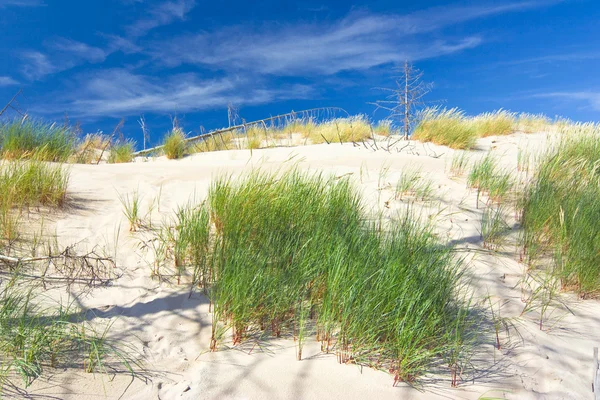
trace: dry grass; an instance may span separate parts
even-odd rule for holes
[[[447,146],[456,149],[469,149],[474,146],[477,139],[477,131],[472,121],[465,117],[464,112],[455,108],[451,109],[439,108],[435,107],[424,110],[420,115],[420,122],[412,134],[412,138],[424,142],[431,142],[435,144]]]
[[[472,121],[475,127],[478,137],[496,136],[507,135],[513,133],[516,127],[517,118],[515,114],[504,110],[499,110],[497,111],[480,114],[473,118]]]

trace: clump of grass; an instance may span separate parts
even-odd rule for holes
[[[109,154],[108,159],[108,163],[128,163],[133,161],[133,155],[135,147],[135,142],[131,140],[119,140],[111,145]]]
[[[468,301],[458,295],[461,277],[460,266],[450,248],[437,242],[431,226],[422,222],[409,210],[382,232],[380,224],[370,223],[364,212],[361,197],[347,179],[333,179],[291,171],[279,176],[255,173],[238,180],[222,178],[214,182],[210,188],[207,205],[213,232],[209,254],[210,298],[214,313],[212,349],[216,349],[218,321],[222,320],[232,326],[234,345],[254,330],[267,330],[275,336],[288,332],[297,340],[298,358],[302,358],[302,347],[313,325],[325,351],[334,343],[339,362],[358,363],[392,371],[395,381],[412,382],[440,360],[446,360],[455,379],[473,338],[472,319]],[[201,214],[202,243],[206,243],[206,214]]]
[[[456,149],[471,149],[475,144],[478,136],[476,128],[472,121],[466,118],[463,112],[455,108],[449,109],[434,107],[423,110],[419,116],[419,123],[410,137],[414,139],[425,142],[430,142]]]
[[[74,153],[75,147],[75,136],[69,128],[53,124],[48,124],[40,121],[36,121],[29,118],[15,119],[0,126],[0,158],[16,160],[30,158],[34,156],[39,160],[61,162],[65,162]]]
[[[365,140],[372,137],[371,125],[367,118],[362,115],[345,118],[339,118],[312,125],[310,130],[302,132],[313,144],[328,142],[328,143],[337,142],[341,143],[348,142],[357,142]]]
[[[449,172],[454,177],[458,177],[464,175],[467,169],[469,162],[470,158],[467,152],[463,151],[455,151],[452,156]]]
[[[481,234],[483,242],[483,247],[492,250],[497,250],[503,246],[507,233],[511,230],[505,218],[506,213],[504,207],[500,206],[495,206],[489,205],[484,209],[481,224]]]
[[[185,156],[187,149],[186,137],[184,133],[181,128],[175,127],[167,134],[164,140],[164,145],[163,149],[164,153],[168,159],[179,159]]]
[[[178,277],[178,282],[184,270],[189,266],[192,268],[192,275],[193,285],[201,286],[206,293],[209,286],[210,276],[208,262],[208,255],[210,235],[210,228],[209,211],[205,205],[195,206],[188,204],[178,209],[176,215],[175,234],[173,238],[174,255],[174,259]]]
[[[46,368],[82,368],[85,372],[106,371],[105,366],[116,360],[133,374],[133,362],[115,342],[107,337],[108,327],[99,334],[89,323],[74,321],[72,307],[59,305],[55,307],[43,306],[34,299],[38,298],[34,289],[22,289],[14,279],[3,285],[0,294],[0,353],[3,359],[3,370],[21,377],[25,386],[29,386],[36,378],[40,377]],[[10,378],[2,382],[2,387],[10,383]]]
[[[79,144],[74,156],[74,162],[82,164],[89,164],[95,162],[97,162],[104,150],[110,146],[110,138],[100,132],[95,134],[87,134]]]
[[[485,137],[494,135],[498,136],[512,134],[515,130],[517,118],[515,114],[504,110],[493,111],[495,112],[483,113],[473,118],[473,123],[478,137]]]
[[[6,204],[8,208],[17,207],[28,207],[41,205],[48,206],[61,206],[65,201],[67,188],[69,177],[69,172],[59,165],[53,165],[37,160],[29,160],[25,161],[0,162],[0,171],[0,203]]]
[[[118,194],[119,199],[123,207],[123,213],[127,219],[129,223],[130,228],[129,229],[130,232],[134,232],[138,230],[142,225],[143,220],[141,214],[141,199],[139,194],[139,190],[135,190],[131,195],[127,194],[124,195]]]
[[[417,199],[426,200],[432,197],[433,191],[433,181],[423,178],[418,170],[414,169],[407,169],[402,171],[401,176],[396,186],[396,198],[402,199],[405,195],[413,196]]]
[[[226,150],[230,149],[234,140],[234,136],[237,133],[231,132],[224,133],[207,138],[193,144],[191,148],[190,152],[194,153],[201,152],[208,152]]]
[[[530,133],[545,132],[552,126],[552,121],[546,116],[542,114],[521,113],[519,114],[516,122],[517,130],[521,131],[525,133]]]
[[[487,194],[491,200],[499,203],[506,199],[514,184],[511,172],[501,169],[498,165],[497,159],[493,157],[492,153],[488,153],[485,157],[474,163],[467,180],[468,187],[477,188],[477,202],[479,205],[479,198],[480,194]]]
[[[245,135],[246,133],[246,145],[248,149],[252,150],[260,148],[263,142],[263,138],[267,138],[267,130],[258,126],[254,125],[246,129]]]
[[[599,135],[591,133],[585,133],[577,136],[565,136],[555,148],[551,149],[541,158],[533,179],[524,197],[522,222],[524,229],[522,242],[530,264],[534,264],[549,255],[553,255],[553,272],[560,280],[563,288],[572,288],[584,296],[600,294],[600,228],[597,222],[600,214],[600,184],[599,180],[600,150]]]
[[[394,134],[393,123],[391,120],[381,120],[374,126],[373,131],[376,135],[388,137],[387,136]]]

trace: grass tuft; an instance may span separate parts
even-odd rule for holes
[[[28,118],[15,119],[0,126],[0,158],[15,160],[33,158],[45,161],[66,162],[75,150],[75,135],[71,132],[69,128],[63,127],[56,124],[49,124],[39,121],[32,120]]]
[[[187,149],[186,137],[183,131],[179,128],[175,127],[168,133],[164,140],[164,145],[163,149],[164,153],[168,159],[178,159],[182,158],[186,155]]]
[[[237,180],[222,177],[213,183],[208,194],[207,211],[199,211],[199,224],[186,222],[182,225],[199,226],[200,243],[210,244],[208,270],[202,275],[210,277],[210,298],[214,313],[212,348],[216,350],[220,320],[232,327],[234,345],[254,331],[267,331],[276,336],[291,334],[297,342],[297,357],[301,360],[303,344],[310,333],[316,334],[325,352],[335,347],[339,362],[361,364],[392,371],[395,381],[412,382],[441,360],[446,361],[455,377],[468,353],[473,333],[469,302],[459,295],[460,263],[454,257],[450,248],[437,242],[431,225],[423,224],[411,210],[401,215],[383,232],[380,224],[370,222],[364,212],[361,197],[347,179],[331,179],[290,170],[279,177],[256,172]],[[207,216],[213,226],[211,239],[207,240]]]
[[[463,112],[455,108],[449,109],[435,107],[423,110],[419,116],[419,123],[411,136],[414,139],[425,142],[431,142],[435,144],[447,146],[456,149],[471,149],[475,144],[478,136],[476,127],[471,121],[466,118]]]
[[[119,141],[111,145],[109,154],[108,159],[108,163],[128,163],[133,161],[133,155],[135,147],[135,142],[131,140],[125,140]]]
[[[529,263],[533,265],[549,256],[553,258],[553,274],[560,279],[563,288],[572,289],[584,296],[600,294],[600,227],[597,222],[600,211],[600,142],[598,134],[588,132],[574,136],[563,136],[561,142],[542,157],[536,169],[536,173],[524,196],[522,223],[524,230],[522,241]]]
[[[478,137],[496,136],[512,134],[515,130],[517,118],[515,114],[504,110],[499,110],[493,112],[485,113],[478,115],[472,119]]]

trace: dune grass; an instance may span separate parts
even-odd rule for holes
[[[231,149],[236,147],[233,142],[237,134],[236,132],[227,132],[207,138],[192,144],[190,147],[190,152],[193,153],[206,152],[219,151]]]
[[[333,119],[316,124],[305,125],[312,129],[301,132],[305,138],[310,139],[311,143],[315,144],[328,142],[333,143],[359,142],[368,139],[372,137],[372,130],[371,125],[367,118],[363,115],[358,115],[353,117]]]
[[[499,167],[497,159],[490,152],[481,159],[475,162],[467,178],[467,183],[469,187],[477,189],[479,198],[480,194],[486,194],[492,202],[500,203],[506,200],[514,186],[514,180],[511,171],[506,170]]]
[[[522,223],[524,229],[522,242],[530,264],[535,265],[549,255],[553,256],[553,273],[560,278],[563,288],[572,289],[584,296],[597,296],[600,292],[600,226],[597,219],[600,214],[600,185],[599,176],[600,154],[600,142],[598,134],[588,133],[572,136],[563,136],[561,142],[541,158],[534,177],[524,196]]]
[[[0,161],[0,251],[5,244],[15,242],[19,237],[21,213],[29,208],[38,206],[59,207],[65,203],[70,171],[59,165],[53,165],[37,160],[27,160],[25,161]]]
[[[469,149],[473,147],[477,139],[478,135],[477,130],[473,122],[466,118],[463,112],[455,108],[449,109],[434,107],[423,110],[419,116],[419,122],[410,138],[425,142],[431,142],[435,144],[447,146],[454,149]]]
[[[232,327],[234,345],[252,332],[265,330],[276,336],[290,332],[297,342],[298,358],[302,359],[302,347],[313,326],[324,350],[328,351],[334,344],[339,362],[352,362],[392,371],[396,381],[414,381],[436,363],[446,362],[455,378],[465,357],[473,334],[468,302],[460,296],[461,269],[450,248],[437,242],[431,226],[423,223],[410,211],[402,215],[384,232],[381,225],[369,222],[364,211],[361,197],[347,179],[332,180],[319,175],[311,175],[290,171],[278,177],[257,172],[236,181],[226,177],[214,181],[209,192],[206,211],[198,211],[199,223],[184,222],[190,217],[179,218],[186,225],[199,226],[200,242],[211,247],[209,268],[203,275],[210,278],[210,297],[214,313],[212,349],[216,348],[218,321],[224,321]],[[213,238],[208,241],[206,223],[209,217],[213,228]]]
[[[188,148],[186,141],[185,142],[186,136],[181,128],[175,127],[165,136],[163,149],[164,153],[168,159],[179,159],[185,156],[187,152]]]
[[[515,114],[504,110],[499,110],[492,112],[476,115],[472,120],[478,137],[497,136],[510,134],[514,132],[516,127],[517,118]]]
[[[8,204],[11,207],[28,207],[41,205],[48,206],[61,206],[64,202],[66,198],[66,193],[69,177],[69,172],[61,166],[48,164],[42,161],[33,160],[8,162],[6,161],[0,163],[0,197],[0,203]]]
[[[468,167],[470,159],[468,152],[464,151],[455,151],[452,156],[450,163],[449,172],[452,177],[459,177],[464,175]]]
[[[505,207],[501,205],[496,206],[494,205],[489,205],[485,207],[482,215],[481,228],[481,234],[483,242],[483,247],[492,250],[497,250],[503,247],[506,240],[506,235],[509,233],[510,229],[505,217],[506,213]]]
[[[16,160],[34,157],[40,160],[64,162],[68,160],[75,150],[76,138],[69,128],[53,124],[49,124],[27,118],[25,119],[15,119],[0,126],[0,158]]]
[[[434,190],[434,185],[432,180],[423,178],[419,170],[408,168],[402,171],[401,176],[396,186],[396,198],[401,199],[406,196],[410,196],[423,201],[430,199],[432,197]]]
[[[102,133],[97,133],[93,134],[87,134],[79,143],[72,159],[75,163],[86,164],[94,163],[98,162],[102,152],[110,146],[110,138]]]
[[[552,125],[551,119],[546,116],[542,114],[520,113],[517,118],[516,125],[517,130],[521,131],[525,133],[531,133],[544,132],[548,130]]]
[[[2,360],[3,379],[0,383],[2,388],[12,383],[12,376],[20,377],[26,388],[48,368],[79,368],[88,373],[99,371],[106,372],[106,366],[114,361],[123,366],[133,374],[134,360],[128,355],[128,351],[106,336],[110,325],[99,329],[86,322],[78,321],[73,317],[77,314],[72,306],[42,304],[40,292],[27,283],[28,289],[19,283],[18,274],[11,280],[2,283],[0,291],[0,353]]]
[[[133,155],[135,148],[135,142],[131,140],[119,140],[112,144],[110,147],[109,155],[107,161],[109,163],[128,163],[133,161]]]

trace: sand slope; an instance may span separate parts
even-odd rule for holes
[[[74,205],[70,210],[54,217],[54,227],[62,245],[84,240],[82,246],[114,246],[118,234],[117,261],[123,275],[109,287],[98,289],[78,300],[95,322],[114,322],[110,334],[132,344],[146,367],[137,380],[127,375],[92,375],[77,371],[56,371],[35,383],[26,393],[42,398],[205,399],[231,399],[402,398],[478,398],[482,396],[505,398],[590,398],[592,346],[600,344],[600,302],[594,300],[580,301],[570,294],[563,295],[573,313],[557,310],[546,330],[540,331],[535,312],[517,319],[515,325],[523,339],[513,331],[510,340],[502,333],[504,349],[496,351],[493,338],[479,347],[475,356],[476,375],[466,375],[458,388],[450,388],[450,372],[424,378],[423,392],[403,384],[392,388],[393,378],[386,373],[356,366],[337,364],[334,354],[322,354],[317,342],[306,343],[303,361],[295,361],[294,341],[289,339],[250,341],[231,349],[209,354],[211,316],[206,298],[196,291],[190,295],[189,286],[164,283],[150,277],[152,254],[139,246],[144,234],[130,234],[118,196],[139,190],[144,210],[160,195],[160,209],[151,214],[155,223],[169,217],[178,204],[184,204],[192,197],[204,199],[212,178],[221,174],[240,174],[257,167],[274,171],[293,166],[338,175],[350,174],[372,206],[391,215],[407,203],[393,198],[393,189],[404,167],[417,168],[435,182],[435,201],[425,206],[425,212],[438,215],[440,235],[463,250],[468,262],[468,273],[477,298],[491,297],[494,304],[502,304],[502,316],[518,317],[523,308],[519,280],[524,268],[518,261],[518,253],[513,245],[493,254],[481,248],[480,230],[481,208],[476,208],[476,194],[466,187],[465,177],[450,179],[446,170],[453,151],[442,147],[414,144],[399,151],[403,143],[390,151],[369,149],[348,144],[323,145],[256,150],[239,150],[199,154],[177,161],[155,159],[120,165],[72,166],[70,193]],[[481,139],[472,154],[474,160],[492,149],[507,167],[516,168],[518,147],[535,153],[551,142],[546,134],[525,135],[518,134],[505,137]]]

